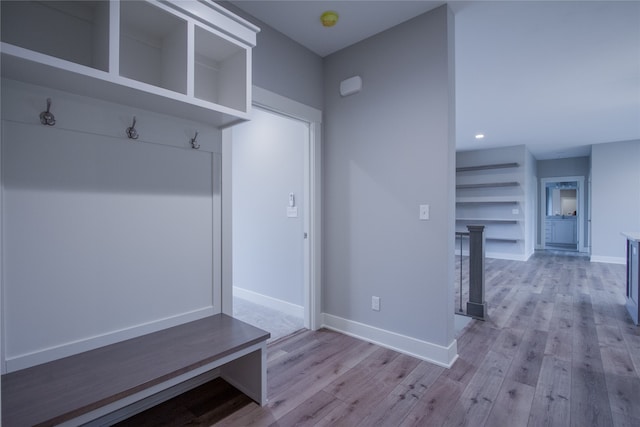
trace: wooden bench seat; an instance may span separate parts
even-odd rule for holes
[[[64,358],[3,375],[2,380],[2,425],[9,426],[57,425],[63,423],[75,425],[90,421],[214,369],[219,369],[219,375],[260,404],[266,404],[266,340],[270,337],[269,333],[226,315],[217,314],[212,316]]]

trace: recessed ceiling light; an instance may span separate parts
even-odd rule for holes
[[[476,134],[475,137],[475,139],[482,139],[486,136],[483,134]]]

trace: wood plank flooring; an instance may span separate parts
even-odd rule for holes
[[[458,337],[459,358],[450,370],[390,350],[327,330],[299,332],[270,344],[268,362],[269,404],[263,409],[219,379],[123,422],[122,426],[433,426],[640,426],[640,328],[634,326],[624,307],[625,266],[589,262],[587,258],[540,253],[525,262],[486,259],[486,278],[489,321],[473,321]]]

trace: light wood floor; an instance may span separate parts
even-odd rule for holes
[[[445,369],[390,350],[326,330],[300,332],[270,344],[268,382],[270,403],[262,409],[222,381],[217,380],[127,421],[122,425],[283,426],[510,426],[640,426],[640,329],[633,325],[624,306],[625,266],[593,263],[582,257],[536,254],[527,263],[486,259],[487,302],[490,321],[472,321],[458,339],[459,358],[451,369]]]

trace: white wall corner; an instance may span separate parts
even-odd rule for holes
[[[368,325],[325,313],[322,314],[323,327],[394,350],[425,361],[447,368],[451,368],[453,364],[458,358],[457,349],[457,342],[455,339],[446,347]]]

